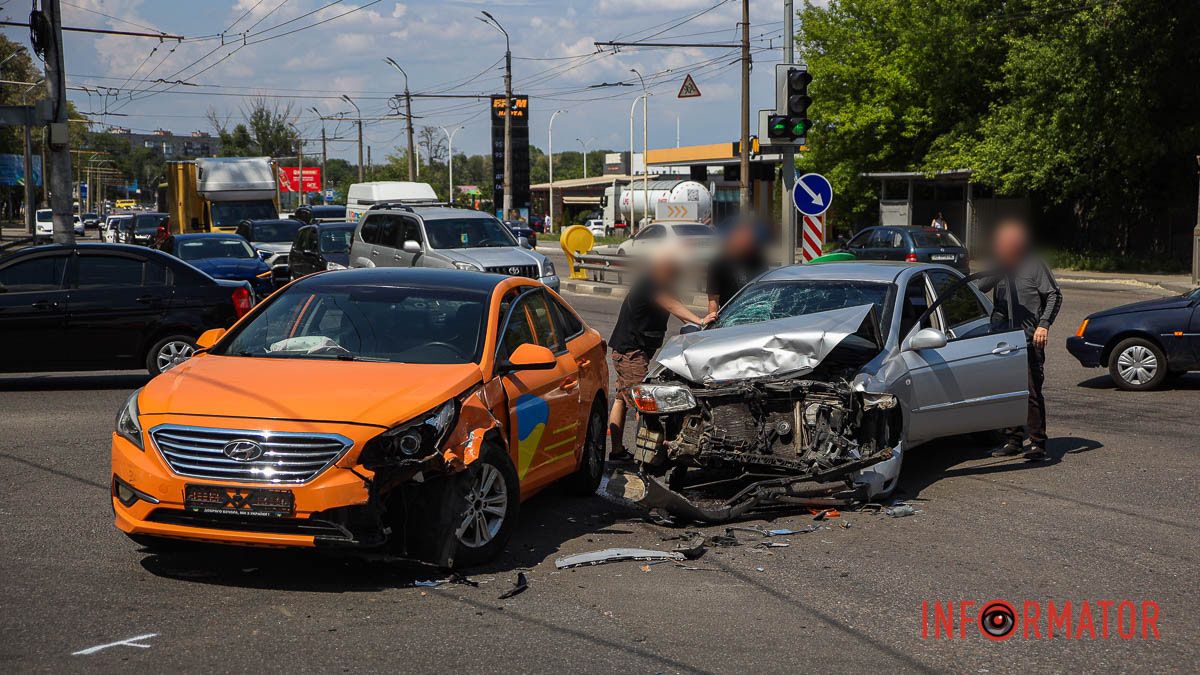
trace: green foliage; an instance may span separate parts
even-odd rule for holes
[[[1123,272],[1153,274],[1182,274],[1190,272],[1190,264],[1181,260],[1168,256],[1122,255],[1109,251],[1072,251],[1052,249],[1042,252],[1046,260],[1053,269],[1082,270],[1098,272]]]
[[[291,123],[294,116],[292,103],[281,105],[262,98],[251,99],[242,111],[243,121],[229,128],[229,118],[222,118],[211,108],[206,115],[219,137],[222,157],[242,157],[263,156],[275,158],[295,156],[299,148],[299,135]]]

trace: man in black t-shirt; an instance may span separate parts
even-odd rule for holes
[[[702,319],[685,306],[678,298],[673,289],[679,275],[679,266],[673,257],[661,256],[653,262],[647,274],[634,283],[622,304],[614,329],[609,341],[613,365],[617,375],[617,395],[614,399],[609,419],[611,446],[610,459],[625,460],[632,456],[623,446],[623,437],[627,407],[633,406],[627,390],[645,378],[651,358],[663,344],[669,317],[673,315],[687,323],[705,324],[716,318],[712,313]]]
[[[740,220],[731,230],[725,240],[722,252],[709,265],[707,279],[708,311],[714,313],[750,281],[767,270],[768,266],[765,257],[759,247],[753,222]]]

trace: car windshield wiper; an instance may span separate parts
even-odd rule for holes
[[[376,357],[372,357],[350,354],[338,354],[334,357],[338,360],[345,361],[381,362],[389,362],[389,359]]]

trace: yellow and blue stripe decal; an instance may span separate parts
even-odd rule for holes
[[[524,478],[530,467],[538,449],[549,420],[549,407],[545,399],[527,394],[519,397],[515,404],[515,413],[517,425],[518,449],[518,464],[517,468],[519,478]]]

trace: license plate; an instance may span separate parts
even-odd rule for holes
[[[930,257],[934,261],[952,261],[956,259],[956,255],[952,254],[934,254]]]
[[[190,484],[185,486],[185,509],[192,512],[271,517],[288,517],[294,514],[294,495],[287,490],[229,487]]]

